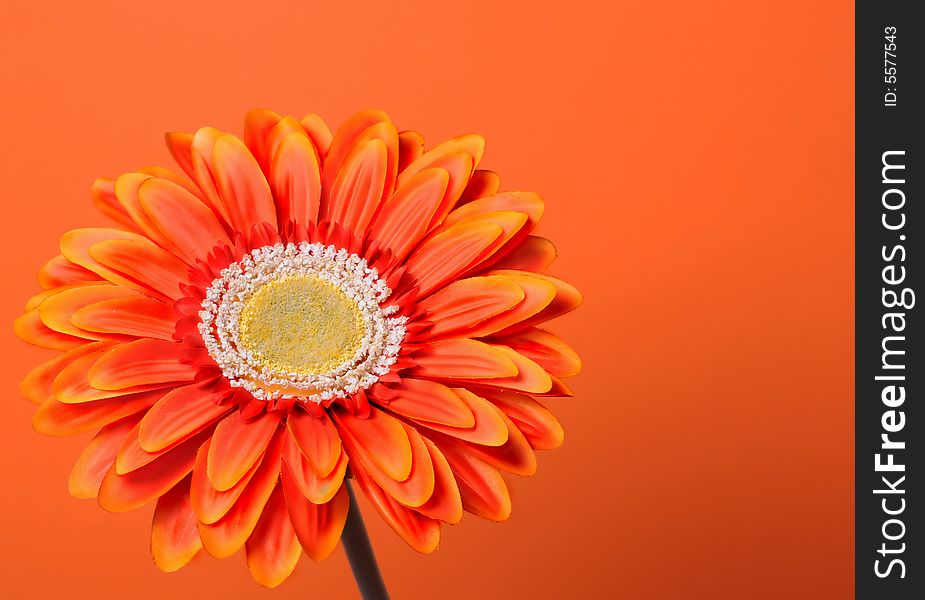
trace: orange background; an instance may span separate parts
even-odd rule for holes
[[[382,568],[395,598],[848,598],[853,580],[853,237],[853,3],[795,1],[411,2],[132,2],[95,0],[88,2],[5,2],[0,20],[3,223],[2,368],[3,414],[0,418],[0,596],[8,598],[356,598],[343,552],[318,565],[304,559],[289,582],[271,593],[251,582],[241,555],[223,562],[202,557],[176,575],[159,574],[146,551],[151,508],[117,516],[66,495],[66,477],[85,439],[48,439],[30,430],[32,406],[15,391],[19,377],[47,354],[13,339],[10,324],[36,286],[34,275],[66,229],[103,223],[88,201],[92,178],[168,161],[161,134],[208,124],[239,133],[245,110],[259,105],[294,114],[318,112],[334,125],[359,108],[383,107],[401,127],[419,129],[431,143],[473,130],[489,140],[483,165],[502,174],[503,189],[535,189],[548,200],[541,232],[555,240],[562,255],[551,271],[576,283],[586,296],[585,307],[560,321],[556,329],[582,353],[586,369],[574,383],[576,398],[551,401],[567,430],[564,448],[542,455],[536,477],[511,480],[515,515],[501,526],[468,515],[459,526],[445,528],[442,547],[430,557],[414,554],[363,504]]]

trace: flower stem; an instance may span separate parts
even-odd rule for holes
[[[349,509],[341,539],[357,586],[363,600],[388,600],[389,596],[387,591],[372,548],[355,495],[349,480],[345,480],[350,500]]]

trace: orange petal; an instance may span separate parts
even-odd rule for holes
[[[75,464],[71,472],[68,483],[69,492],[73,497],[81,499],[96,498],[99,492],[103,479],[114,463],[119,449],[128,435],[134,430],[140,416],[134,416],[117,421],[103,427],[85,447]]]
[[[74,312],[70,319],[71,323],[82,330],[101,334],[152,338],[169,341],[173,339],[177,319],[171,306],[163,302],[144,296],[134,294],[130,296],[95,302]]]
[[[86,339],[60,333],[53,330],[43,323],[40,317],[39,310],[35,308],[18,317],[14,322],[14,332],[16,336],[26,342],[39,347],[56,350],[70,350],[87,343]]]
[[[506,192],[475,200],[457,208],[447,215],[443,225],[450,225],[470,220],[492,212],[503,211],[511,211],[523,213],[529,216],[524,228],[528,231],[536,227],[544,212],[544,202],[540,196],[532,192]]]
[[[505,233],[505,228],[498,221],[486,221],[462,223],[439,231],[424,241],[406,262],[407,272],[414,277],[419,288],[419,296],[424,297],[486,258],[497,247],[496,243]],[[518,213],[497,213],[499,220],[503,220],[505,224],[515,227],[518,220],[523,223],[527,216]]]
[[[471,134],[454,138],[431,149],[415,160],[402,171],[397,183],[399,187],[419,172],[427,168],[440,167],[447,169],[450,175],[450,180],[447,193],[442,204],[435,212],[431,226],[438,224],[443,220],[461,196],[469,181],[473,171],[480,161],[484,150],[484,139],[477,135]]]
[[[44,289],[48,289],[90,281],[100,281],[100,277],[91,271],[72,262],[62,255],[60,253],[48,261],[40,270],[38,276],[39,285]]]
[[[320,158],[310,139],[303,133],[291,133],[283,139],[273,157],[270,169],[269,180],[276,203],[278,219],[281,226],[290,221],[303,225],[317,222],[321,196]]]
[[[532,328],[518,334],[502,338],[502,342],[524,356],[532,360],[541,366],[552,375],[559,377],[569,377],[579,374],[581,367],[581,360],[577,353],[560,338],[541,329]]]
[[[386,188],[388,181],[388,147],[382,139],[372,139],[361,143],[357,144],[345,158],[336,177],[331,186],[327,201],[323,208],[323,217],[333,223],[337,223],[349,231],[363,234],[384,196],[392,191]]]
[[[399,156],[398,169],[399,173],[407,168],[412,162],[420,157],[424,152],[424,138],[419,132],[407,130],[398,133],[399,148]]]
[[[390,399],[386,405],[389,410],[403,416],[419,421],[441,424],[452,427],[471,427],[475,425],[475,418],[470,408],[453,390],[439,383],[423,379],[403,378],[401,385],[394,389],[396,396]]]
[[[243,141],[252,154],[264,173],[269,174],[269,169],[272,156],[272,150],[269,143],[269,136],[272,129],[279,123],[282,118],[278,113],[267,109],[251,109],[245,117]]]
[[[227,393],[224,388],[216,389],[216,378],[173,389],[154,405],[141,422],[138,436],[140,447],[149,452],[158,452],[200,431],[230,411],[233,407],[217,404]]]
[[[397,133],[387,114],[379,110],[370,109],[358,112],[347,119],[339,128],[331,140],[329,148],[324,159],[323,173],[323,193],[326,201],[343,163],[356,145],[360,142],[376,138],[382,139],[389,147],[394,149],[396,154],[395,159],[397,169]],[[307,117],[301,122],[312,137],[311,130],[305,123]]]
[[[102,339],[106,337],[93,332],[83,330],[72,322],[72,316],[79,310],[94,303],[111,299],[138,296],[135,292],[122,287],[103,282],[97,283],[88,283],[60,291],[50,296],[39,305],[39,315],[45,325],[58,332],[88,339]],[[114,336],[118,339],[123,336]]]
[[[171,254],[163,250],[148,240],[109,240],[95,243],[89,249],[89,256],[100,265],[133,281],[140,282],[146,289],[141,291],[151,290],[169,299],[176,300],[183,296],[179,285],[186,282],[189,272],[189,267]]]
[[[238,483],[228,490],[221,492],[214,489],[208,479],[207,470],[207,458],[211,440],[207,439],[198,452],[192,475],[191,488],[191,500],[193,509],[199,521],[206,524],[211,524],[217,522],[233,507],[260,466],[263,457],[254,464]]]
[[[424,504],[416,509],[423,515],[452,524],[458,523],[462,517],[463,507],[459,489],[452,470],[447,460],[443,454],[430,439],[422,438],[429,452],[435,473],[435,484],[434,491],[430,499]]]
[[[170,241],[162,235],[140,204],[139,195],[139,189],[142,184],[154,176],[138,172],[123,174],[117,178],[115,184],[115,194],[121,206],[131,218],[135,224],[135,230],[139,231],[146,237],[175,256],[180,256],[179,252]]]
[[[498,470],[485,462],[451,443],[442,443],[438,445],[453,471],[465,510],[484,518],[495,521],[503,521],[509,519],[511,512],[511,499],[505,482]]]
[[[158,460],[173,449],[177,444],[156,451],[150,452],[140,446],[138,427],[128,435],[123,445],[119,450],[115,464],[115,470],[118,475],[124,475],[137,470]],[[183,441],[195,442],[198,448],[209,436],[211,429],[207,429],[185,437]]]
[[[151,553],[158,568],[164,572],[174,572],[186,565],[202,548],[196,519],[191,508],[188,478],[159,498],[154,514],[151,535]]]
[[[425,343],[414,353],[413,360],[418,364],[410,373],[416,376],[443,379],[483,379],[516,377],[518,372],[516,363],[503,351],[479,341],[468,339],[449,339]]]
[[[353,437],[347,437],[351,442],[347,447],[353,466],[352,473],[362,470],[369,474],[382,490],[391,497],[403,505],[410,507],[418,507],[425,503],[433,494],[435,483],[435,474],[429,453],[419,433],[411,427],[402,424],[410,441],[412,450],[412,467],[407,478],[403,480],[396,480],[392,478],[380,468],[361,445],[353,443]]]
[[[542,274],[532,273],[531,276],[545,280],[556,287],[556,296],[548,306],[535,315],[501,331],[497,335],[508,335],[526,330],[533,326],[560,316],[580,306],[583,300],[580,292],[572,285],[562,280]],[[522,273],[516,271],[492,270],[491,274],[507,274]]]
[[[100,390],[120,390],[126,388],[174,382],[182,383],[191,381],[196,373],[196,368],[180,361],[184,358],[184,346],[177,342],[149,339],[140,339],[131,342],[120,344],[104,353],[87,372],[87,377],[91,385]]]
[[[539,277],[520,272],[509,272],[503,275],[495,275],[521,288],[523,300],[511,308],[489,318],[478,324],[471,327],[467,332],[467,337],[482,337],[491,335],[512,325],[520,323],[537,314],[548,306],[556,296],[557,290],[555,285]]]
[[[497,193],[500,187],[500,176],[494,172],[489,170],[475,170],[468,184],[462,194],[457,204],[460,205],[468,203],[479,198],[487,197]]]
[[[93,184],[91,190],[91,198],[94,205],[100,212],[122,226],[128,229],[137,231],[138,227],[134,221],[116,197],[114,181],[109,179],[99,178]]]
[[[258,468],[231,509],[219,520],[212,524],[200,523],[200,532],[205,548],[209,554],[217,558],[225,558],[237,552],[251,535],[268,500],[280,477],[280,463],[282,442],[285,437],[283,431],[270,442]],[[211,448],[215,448],[215,441],[213,437]]]
[[[79,358],[111,346],[108,342],[89,343],[78,346],[36,367],[25,376],[21,382],[19,388],[21,394],[33,403],[42,404],[53,395],[53,382],[63,369]]]
[[[258,164],[242,141],[233,135],[226,134],[221,136],[215,141],[211,151],[211,171],[214,175],[223,212],[227,216],[232,227],[241,232],[249,232],[253,224],[268,223],[275,227],[277,222],[275,206],[269,186]]]
[[[409,477],[412,467],[412,450],[411,443],[403,426],[397,419],[378,409],[372,408],[368,418],[361,419],[345,411],[333,412],[334,421],[341,433],[341,437],[348,435],[361,447],[375,465],[379,467],[387,476],[396,481],[404,481]]]
[[[246,552],[248,567],[255,581],[268,588],[274,588],[284,581],[293,571],[301,554],[300,544],[288,514],[286,502],[281,488],[278,484],[274,489],[252,534],[246,542]]]
[[[366,494],[371,503],[391,528],[413,549],[422,553],[429,553],[435,550],[439,544],[440,536],[440,526],[438,520],[425,516],[413,509],[403,506],[386,493],[366,474],[359,470],[355,473],[355,479]]]
[[[305,130],[319,154],[320,159],[324,160],[329,150],[332,141],[333,135],[327,125],[321,117],[311,112],[300,120],[300,124]]]
[[[155,166],[150,166],[139,169],[140,173],[171,182],[183,188],[198,198],[201,198],[201,191],[195,183],[185,174],[176,172],[167,168]],[[206,202],[203,198],[201,201]]]
[[[114,464],[104,477],[99,493],[99,505],[109,512],[123,512],[138,508],[159,497],[165,493],[189,474],[193,467],[199,445],[202,441],[192,438],[172,449],[145,466],[124,475],[118,475]]]
[[[178,252],[178,256],[189,264],[195,265],[197,260],[205,260],[212,248],[218,245],[232,246],[232,242],[226,233],[223,226],[210,208],[183,187],[162,178],[150,178],[139,185],[138,194],[140,206],[161,238],[167,240]]]
[[[545,370],[533,361],[521,355],[507,346],[499,345],[492,345],[492,348],[504,354],[517,366],[517,376],[509,377],[488,379],[483,382],[476,382],[487,386],[505,388],[530,393],[541,394],[549,392],[553,386],[552,378]]]
[[[210,481],[215,489],[219,491],[228,490],[238,482],[264,452],[277,429],[280,422],[279,413],[267,412],[250,422],[245,421],[239,411],[222,420],[214,432],[208,456],[207,471]]]
[[[112,283],[161,298],[174,298],[179,296],[179,282],[185,281],[187,266],[143,236],[113,229],[86,228],[73,230],[64,234],[60,240],[61,253],[72,262],[89,270]],[[148,261],[162,261],[161,265],[144,264]],[[101,261],[95,256],[97,252],[108,260]],[[110,246],[115,242],[122,243],[129,246]],[[168,294],[161,291],[159,287],[168,287]],[[132,250],[137,250],[137,254],[132,254]],[[113,264],[108,264],[110,257]]]
[[[543,272],[550,266],[557,256],[557,251],[552,242],[545,238],[529,235],[513,249],[494,263],[493,268],[497,269],[518,270],[539,273]]]
[[[303,495],[315,504],[323,504],[331,500],[340,488],[345,475],[348,462],[347,455],[342,452],[333,470],[325,476],[320,476],[314,467],[302,453],[292,436],[286,435],[283,450],[283,465],[282,469],[298,488]]]
[[[531,446],[536,450],[549,450],[558,448],[564,440],[564,432],[561,425],[552,413],[540,403],[526,395],[504,392],[489,394],[488,399],[504,412],[524,435]]]
[[[427,319],[434,323],[428,334],[434,337],[456,332],[463,332],[500,313],[507,311],[521,303],[526,295],[520,286],[509,278],[495,277],[474,277],[455,281],[432,295],[419,304],[427,311]],[[465,337],[477,337],[468,333]],[[555,291],[553,287],[550,301]]]
[[[465,389],[456,388],[452,390],[460,399],[464,401],[475,418],[474,424],[469,427],[454,427],[432,423],[420,423],[423,427],[440,432],[455,438],[486,446],[500,446],[508,440],[508,429],[501,411],[486,400]]]
[[[508,417],[502,416],[508,428],[508,439],[503,445],[494,447],[474,444],[467,442],[457,442],[460,447],[491,465],[500,469],[522,476],[532,476],[536,471],[536,457],[534,452],[524,435]]]
[[[165,136],[165,140],[171,155],[184,172],[191,178],[195,177],[191,152],[193,140],[193,135],[185,132],[168,132]]]
[[[341,441],[336,428],[326,413],[313,415],[304,410],[294,408],[290,413],[287,422],[290,434],[297,443],[300,450],[320,476],[327,476],[334,470],[340,460],[341,452]]]
[[[306,499],[285,472],[282,473],[281,482],[290,519],[302,548],[309,557],[316,561],[323,560],[332,553],[341,537],[349,507],[349,498],[346,487],[342,485],[332,500],[323,504],[315,504]]]
[[[370,230],[370,237],[392,253],[394,262],[399,263],[417,245],[427,232],[434,213],[439,206],[446,192],[449,179],[447,171],[440,168],[425,169],[408,180],[384,203]]]
[[[154,391],[128,395],[81,404],[65,404],[51,397],[45,401],[36,412],[33,418],[33,426],[39,433],[55,436],[68,436],[95,430],[128,416],[144,411],[151,406],[165,393],[162,389]]]
[[[76,358],[63,368],[52,383],[52,391],[55,398],[60,402],[70,404],[75,404],[95,401],[173,386],[171,381],[152,383],[142,382],[138,385],[128,385],[116,390],[109,390],[101,389],[92,385],[88,374],[95,364],[118,346],[106,345],[97,348],[92,352]]]

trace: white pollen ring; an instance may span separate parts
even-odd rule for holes
[[[348,396],[372,385],[387,373],[396,360],[406,333],[407,317],[394,315],[398,306],[382,306],[392,292],[374,268],[370,268],[364,258],[329,245],[304,242],[266,246],[256,249],[222,270],[220,276],[212,282],[201,305],[199,331],[208,352],[232,386],[247,389],[256,399],[267,400],[289,397],[315,403]],[[327,373],[284,372],[266,365],[241,343],[240,328],[241,313],[248,299],[265,284],[293,276],[312,276],[333,285],[355,302],[364,324],[364,334],[355,355]]]

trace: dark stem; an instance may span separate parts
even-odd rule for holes
[[[349,496],[350,504],[341,540],[343,544],[357,586],[363,600],[388,600],[389,596],[379,569],[355,495],[349,480],[345,480]]]

